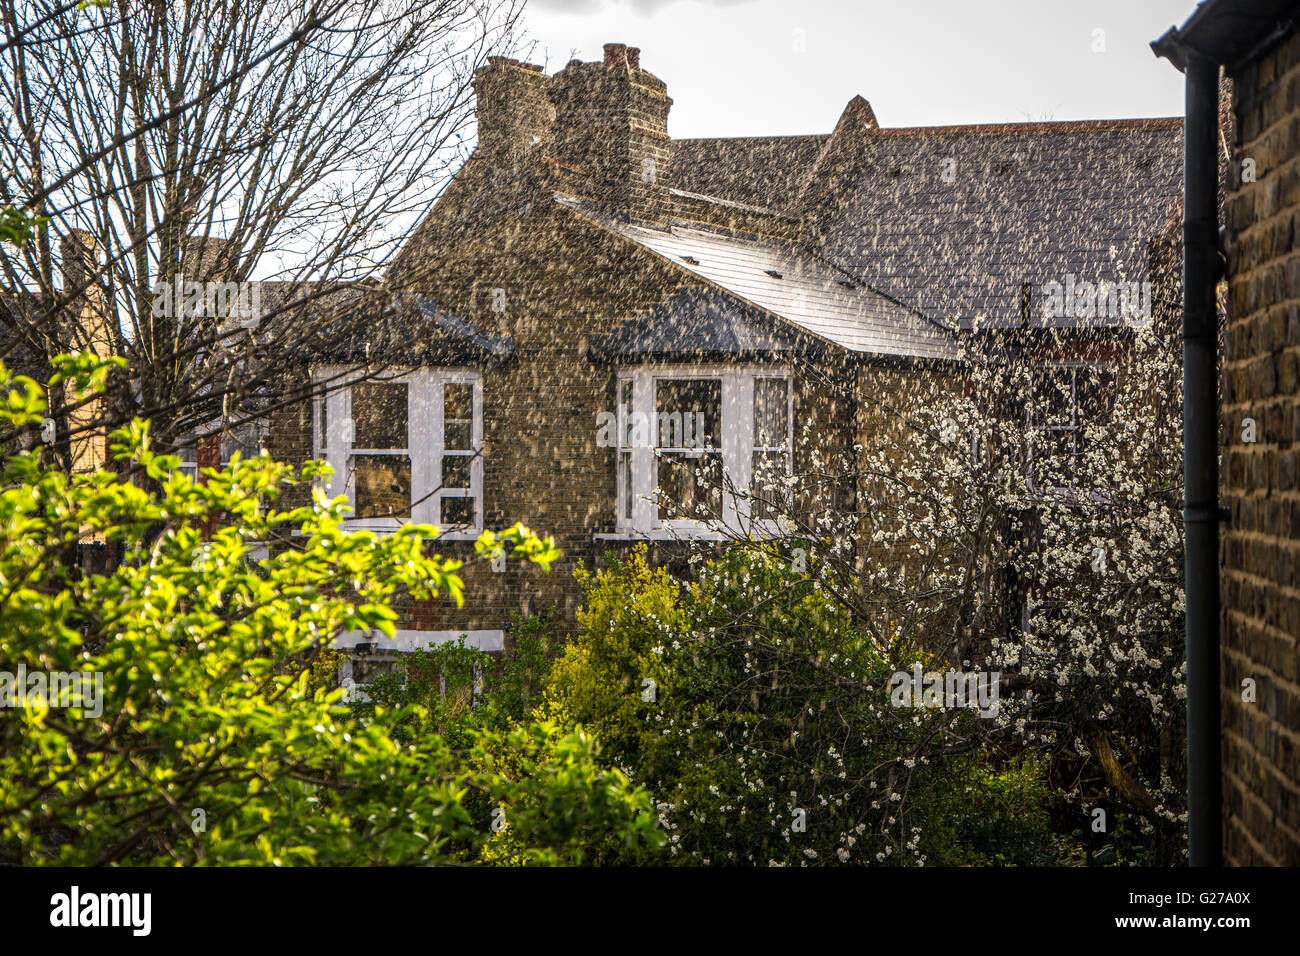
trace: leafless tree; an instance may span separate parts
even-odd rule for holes
[[[0,5],[0,204],[35,223],[30,242],[0,244],[0,313],[9,347],[44,361],[64,351],[124,355],[129,365],[92,416],[51,395],[62,461],[75,466],[71,436],[145,416],[164,445],[217,422],[239,426],[278,402],[302,399],[285,391],[312,341],[365,333],[364,314],[380,311],[391,299],[381,271],[398,243],[465,158],[474,70],[490,55],[513,53],[522,0],[117,0],[84,9],[56,0],[4,0]]]

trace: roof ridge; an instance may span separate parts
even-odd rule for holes
[[[830,136],[831,132],[822,132],[818,133],[790,134],[760,134],[733,136],[708,136],[673,138],[674,144],[698,142],[709,142],[755,140],[800,139],[826,138]]]
[[[1012,123],[880,128],[868,130],[866,135],[870,137],[941,135],[975,135],[1014,132],[1035,132],[1044,133],[1115,129],[1169,129],[1182,128],[1183,117],[1151,117],[1144,118],[1085,120],[1037,121]]]

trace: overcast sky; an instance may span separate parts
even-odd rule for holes
[[[829,132],[852,95],[864,95],[884,127],[1182,115],[1182,74],[1152,54],[1148,44],[1171,25],[1183,23],[1195,8],[1195,0],[556,0],[529,0],[524,22],[536,46],[531,59],[554,73],[571,59],[600,60],[605,41],[641,47],[641,66],[664,80],[673,101],[668,131],[676,138]]]

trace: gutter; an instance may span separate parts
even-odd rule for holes
[[[1183,426],[1187,720],[1188,848],[1192,867],[1222,866],[1222,783],[1220,693],[1219,523],[1225,516],[1218,502],[1218,380],[1216,284],[1220,277],[1217,228],[1219,63],[1182,43],[1177,30],[1171,30],[1151,45],[1157,56],[1165,56],[1186,74],[1183,254]]]

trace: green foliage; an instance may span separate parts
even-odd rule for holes
[[[978,735],[978,718],[971,712],[920,712],[890,706],[887,681],[897,665],[855,627],[841,605],[815,582],[775,557],[734,550],[705,566],[687,595],[665,572],[650,569],[640,548],[625,562],[595,576],[580,574],[588,602],[580,634],[555,665],[540,714],[566,728],[594,730],[604,745],[604,761],[654,793],[661,822],[668,833],[668,854],[610,844],[593,849],[593,858],[606,862],[673,862],[752,865],[1042,863],[1059,859],[1047,812],[1050,797],[1038,762],[1021,760],[996,768],[982,747],[948,752],[948,740]]]
[[[390,599],[398,589],[418,599],[443,594],[461,601],[460,563],[431,556],[432,527],[408,526],[388,535],[343,530],[346,503],[315,491],[306,507],[276,510],[283,490],[327,475],[327,465],[310,462],[299,471],[263,456],[204,471],[200,484],[178,471],[178,459],[152,451],[147,422],[137,421],[110,436],[117,472],[69,475],[47,467],[39,453],[20,452],[4,458],[0,513],[0,669],[88,674],[103,690],[64,708],[33,700],[0,710],[0,860],[29,864],[406,864],[475,859],[494,834],[473,817],[475,802],[506,808],[515,845],[528,863],[579,860],[588,841],[654,839],[648,796],[599,763],[591,738],[535,723],[495,732],[467,725],[449,739],[437,731],[448,723],[431,699],[376,706],[362,721],[340,704],[341,691],[328,687],[328,645],[340,631],[394,632]],[[40,386],[0,368],[0,386],[7,394],[0,417],[18,429],[38,424],[45,410]],[[512,553],[548,567],[556,554],[553,544],[520,526],[478,541],[480,554]],[[121,562],[109,572],[88,574],[59,562],[70,547],[93,536],[121,549]],[[112,364],[81,357],[58,360],[59,378],[93,389]],[[522,754],[527,776],[497,774],[485,754],[501,749]],[[260,560],[251,552],[261,542],[287,543]],[[219,529],[208,537],[203,530],[219,517]]]
[[[686,627],[685,613],[680,606],[679,586],[665,571],[648,568],[642,547],[615,573],[592,574],[581,567],[575,575],[585,594],[587,607],[578,614],[582,639],[568,646],[555,664],[545,691],[540,715],[592,731],[608,750],[636,763],[644,743],[647,708],[642,698],[648,681],[655,682],[657,697],[669,691],[675,676],[662,662],[663,645],[675,639]]]
[[[1048,784],[1046,760],[1027,753],[997,769],[989,763],[971,759],[954,761],[953,776],[961,786],[938,792],[935,810],[930,816],[929,842],[942,848],[935,861],[945,864],[983,866],[1046,866],[1060,863],[1079,849],[1072,841],[1051,836],[1052,824],[1050,809],[1057,798]]]
[[[47,217],[40,217],[26,210],[18,210],[10,206],[1,206],[0,211],[0,242],[8,242],[19,247],[34,239],[38,228],[49,221]]]
[[[486,700],[504,717],[521,722],[541,701],[542,692],[553,665],[551,654],[553,639],[550,632],[551,621],[555,608],[548,608],[537,614],[526,616],[516,612],[512,615],[511,635],[512,645],[499,670],[487,680]]]

